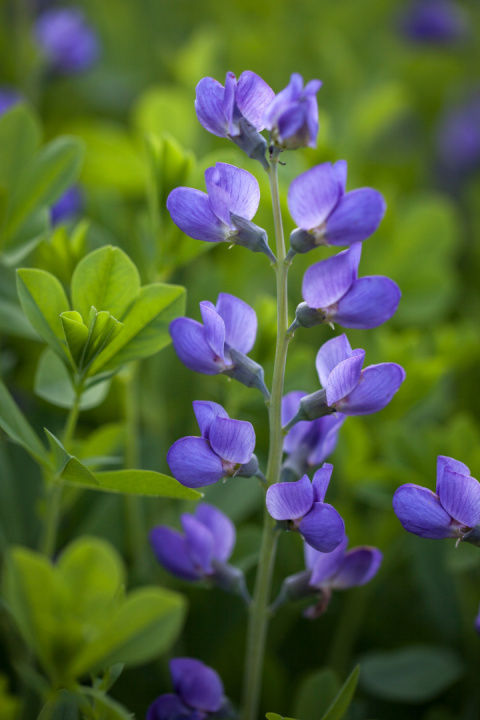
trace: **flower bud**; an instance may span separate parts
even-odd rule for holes
[[[302,302],[297,307],[295,317],[297,324],[307,328],[313,327],[326,321],[326,315],[321,309],[317,309],[309,306],[306,302]]]

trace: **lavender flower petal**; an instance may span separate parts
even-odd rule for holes
[[[437,482],[436,491],[438,495],[440,495],[439,488],[445,469],[448,468],[462,475],[470,476],[470,469],[463,463],[452,458],[445,456],[438,456],[437,461]]]
[[[322,468],[318,469],[314,475],[312,484],[314,492],[314,503],[323,502],[331,477],[333,469],[333,464],[325,463]]]
[[[329,406],[339,403],[339,409],[342,409],[339,402],[351,393],[352,394],[357,391],[358,385],[361,375],[365,355],[364,351],[362,351],[345,360],[344,360],[334,367],[329,376],[326,386],[326,390],[327,402]]]
[[[346,188],[347,174],[347,162],[344,160],[339,160],[333,164],[333,169],[340,184],[342,190],[342,194],[344,193]]]
[[[230,228],[217,217],[213,211],[207,194],[195,189],[184,187],[177,187],[169,195],[167,201],[167,207],[174,223],[187,235],[192,238],[208,242],[221,242],[227,239]]]
[[[193,319],[181,317],[174,320],[170,323],[169,329],[174,347],[177,354],[182,363],[188,368],[197,372],[209,375],[214,375],[222,372],[225,368],[225,364],[223,358],[223,352],[221,356],[215,355],[206,339],[205,328],[199,323]]]
[[[312,424],[310,421],[300,421],[291,428],[284,439],[284,451],[289,454],[295,451],[305,436],[309,431]],[[283,397],[281,410],[282,426],[284,426],[294,417],[297,412],[301,398],[307,394],[301,391],[294,391],[287,394]]]
[[[316,549],[322,552],[331,552],[338,546],[345,534],[345,529],[344,522],[340,515],[330,504],[315,502],[312,508],[299,524],[298,529],[304,538],[306,542]]]
[[[220,708],[224,692],[222,683],[218,675],[213,669],[194,659],[188,658],[176,658],[170,661],[170,670],[175,691],[190,707],[207,712],[217,712]]]
[[[191,716],[191,712],[188,707],[184,705],[180,698],[175,694],[170,693],[159,696],[149,707],[146,716],[146,720],[180,720],[182,717],[185,720],[190,720]]]
[[[267,489],[266,499],[266,503],[269,514],[275,519],[280,521],[285,520],[291,520],[301,518],[309,512],[312,506],[314,498],[314,494],[312,485],[307,475],[304,475],[301,479],[295,482],[287,482],[274,484]]]
[[[457,521],[461,524],[471,528],[480,523],[480,483],[472,477],[458,473],[447,466],[444,470],[441,479],[437,485],[437,489],[441,504],[445,510]]]
[[[195,510],[195,517],[200,522],[209,530],[213,538],[213,557],[221,562],[226,562],[230,557],[234,547],[236,534],[235,527],[233,523],[228,516],[215,507],[207,503],[200,503]]]
[[[196,418],[198,424],[203,438],[209,439],[210,428],[216,417],[228,418],[228,414],[222,406],[217,403],[210,401],[193,401],[193,407]]]
[[[329,244],[344,246],[357,242],[361,242],[372,235],[378,227],[385,213],[386,205],[382,195],[377,191],[370,188],[362,188],[345,193],[326,222],[326,239]]]
[[[93,29],[89,26],[82,11],[76,8],[52,8],[41,13],[37,19],[35,26],[35,33],[37,41],[55,70],[68,74],[84,71],[94,64],[98,57],[99,51],[99,45],[97,36]]]
[[[228,132],[228,125],[224,113],[223,106],[225,90],[223,86],[216,80],[210,77],[205,77],[196,85],[196,91],[195,110],[199,121],[204,128],[211,133],[220,137],[226,137]]]
[[[194,581],[199,579],[201,575],[193,563],[185,537],[177,531],[171,528],[163,526],[156,526],[151,531],[149,537],[152,548],[156,558],[169,572],[176,576],[189,581]]]
[[[244,71],[240,76],[238,81],[236,93],[236,102],[239,109],[243,116],[254,126],[257,131],[263,130],[265,126],[264,121],[264,116],[265,110],[275,98],[275,93],[263,79],[251,71]]]
[[[202,487],[216,482],[226,475],[221,460],[210,447],[209,442],[203,438],[187,436],[176,441],[170,448],[167,454],[167,463],[174,477],[183,485],[193,488]],[[219,422],[218,418],[215,422]]]
[[[229,462],[234,463],[246,464],[251,459],[255,446],[255,433],[251,423],[228,418],[223,418],[217,417],[211,425],[209,438],[212,449],[220,458]]]
[[[200,309],[205,330],[205,338],[214,356],[219,358],[225,364],[224,350],[225,340],[225,324],[214,308],[212,308],[210,303],[206,302],[200,302]]]
[[[337,302],[347,293],[356,279],[361,253],[361,243],[356,243],[351,248],[325,260],[319,262],[309,267],[305,273],[302,286],[302,296],[310,307],[318,309],[324,309]]]
[[[225,293],[220,293],[216,305],[216,311],[223,320],[225,324],[225,341],[229,346],[234,348],[243,354],[247,354],[252,348],[255,341],[257,330],[257,317],[255,311],[246,303],[240,299],[232,295]]]
[[[323,163],[303,173],[294,180],[289,187],[287,199],[290,214],[298,226],[307,231],[317,228],[323,224],[337,204],[342,194],[342,190],[338,173],[330,163]]]
[[[213,571],[211,563],[214,555],[213,548],[214,541],[211,533],[200,521],[190,514],[186,513],[181,515],[181,522],[189,549],[191,558],[196,567],[200,568],[202,574],[208,575]]]
[[[335,414],[319,418],[310,424],[314,427],[315,439],[309,437],[306,439],[309,445],[313,446],[313,450],[308,456],[307,460],[309,465],[313,466],[320,465],[335,449],[338,439],[338,431],[345,420],[346,416],[337,412]]]
[[[378,549],[371,547],[358,547],[346,553],[343,562],[337,571],[329,581],[329,586],[333,589],[347,589],[351,587],[364,585],[374,577],[378,570],[382,561],[383,555]]]
[[[368,276],[355,280],[347,294],[339,300],[335,309],[327,315],[327,319],[349,328],[366,329],[377,327],[390,319],[396,311],[401,297],[401,291],[394,281],[389,278],[381,276]]]
[[[336,409],[349,415],[370,414],[379,411],[387,405],[398,390],[406,375],[405,371],[400,365],[393,363],[381,363],[381,364],[369,366],[362,371],[359,383],[349,395],[336,402]]]
[[[252,174],[245,170],[237,167],[230,164],[218,162],[214,168],[210,168],[206,171],[205,176],[207,182],[207,173],[213,170],[216,173],[210,173],[209,180],[207,187],[209,197],[211,197],[212,188],[216,186],[227,194],[229,199],[228,208],[229,212],[251,221],[258,209],[260,198],[260,191],[258,182]]]
[[[424,538],[435,539],[457,536],[456,527],[451,524],[451,517],[442,506],[439,497],[431,491],[418,485],[408,483],[398,488],[393,497],[393,505],[394,511],[405,530]]]
[[[322,387],[326,387],[329,375],[336,366],[341,362],[352,356],[352,350],[346,335],[344,334],[333,338],[322,345],[316,356],[316,367]]]
[[[304,549],[306,565],[312,572],[309,584],[312,586],[319,586],[326,582],[338,569],[343,561],[346,549],[348,545],[348,538],[345,534],[340,543],[333,551],[326,553],[316,550],[306,543]]]

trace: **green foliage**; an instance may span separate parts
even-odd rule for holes
[[[123,563],[115,550],[107,543],[99,539],[84,537],[74,542],[64,551],[55,565],[38,553],[17,546],[9,552],[5,567],[3,582],[5,600],[23,638],[38,660],[54,687],[69,687],[74,680],[88,673],[95,673],[118,662],[130,665],[144,662],[167,650],[178,635],[185,613],[185,603],[179,594],[157,588],[143,588],[123,596],[124,570]],[[39,587],[43,589],[40,596],[37,591]]]
[[[322,669],[311,673],[304,678],[299,688],[294,706],[294,715],[303,720],[317,720],[322,717],[337,695],[340,689],[340,682],[336,674],[328,668],[322,668]]]
[[[15,720],[19,717],[20,705],[20,700],[11,694],[8,689],[8,681],[5,676],[0,674],[0,717],[4,720]]]
[[[4,431],[12,440],[20,445],[31,454],[34,459],[44,466],[48,465],[48,456],[45,448],[36,434],[24,416],[19,409],[6,388],[4,384],[0,381],[0,426]]]
[[[116,471],[109,471],[97,472],[95,476],[101,486],[97,489],[121,493],[191,500],[202,498],[202,493],[182,485],[172,477],[156,472],[148,470],[118,470]]]

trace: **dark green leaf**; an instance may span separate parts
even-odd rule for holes
[[[82,692],[87,696],[94,700],[97,708],[102,709],[102,720],[134,720],[134,715],[132,714],[124,707],[104,693],[96,689],[86,687],[82,687]]]
[[[360,666],[356,666],[342,686],[336,697],[323,716],[321,720],[341,720],[348,708],[353,698],[358,681],[360,670]]]
[[[54,462],[55,474],[66,482],[88,486],[98,486],[99,482],[95,477],[78,459],[67,452],[60,440],[53,435],[50,431],[45,428],[45,432],[51,448]]]
[[[68,370],[63,362],[50,348],[46,348],[40,357],[35,376],[35,393],[47,401],[57,406],[65,408],[71,408],[75,402],[76,394]],[[98,406],[106,399],[110,386],[110,381],[106,380],[93,386],[82,393],[79,409],[84,410]]]
[[[78,720],[78,706],[75,697],[70,693],[65,690],[61,690],[56,694],[55,698],[46,704],[38,717],[38,720]]]
[[[100,485],[95,489],[121,493],[165,497],[179,499],[189,499],[193,500],[201,498],[202,494],[197,491],[182,485],[174,478],[154,471],[144,470],[115,470],[113,471],[97,472],[95,475]]]
[[[294,705],[294,715],[304,720],[318,720],[332,703],[340,689],[340,683],[336,674],[328,668],[324,668],[308,675],[301,683]]]
[[[4,384],[0,380],[0,426],[11,439],[20,445],[31,454],[34,459],[44,466],[49,466],[49,459],[46,449],[14,401],[8,391]]]

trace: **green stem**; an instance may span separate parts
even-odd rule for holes
[[[51,479],[46,499],[46,503],[44,525],[44,531],[41,546],[41,550],[47,557],[53,557],[55,553],[58,529],[61,512],[61,505],[63,486],[63,481],[56,477]]]
[[[287,278],[289,262],[285,262],[286,256],[278,188],[277,169],[279,152],[274,151],[269,175],[272,198],[276,240],[277,306],[277,337],[271,397],[269,407],[270,442],[266,476],[268,486],[279,481],[283,450],[283,438],[281,419],[281,411],[286,359],[289,337],[287,337],[288,315]],[[243,716],[244,720],[256,720],[258,713],[269,615],[268,609],[278,533],[274,529],[275,523],[265,507],[264,514],[264,526],[254,594],[249,619],[245,665]]]
[[[63,434],[62,441],[67,450],[73,439],[76,430],[80,409],[80,404],[83,391],[83,387],[81,387],[76,390],[76,395],[74,403],[70,409],[66,422]]]

